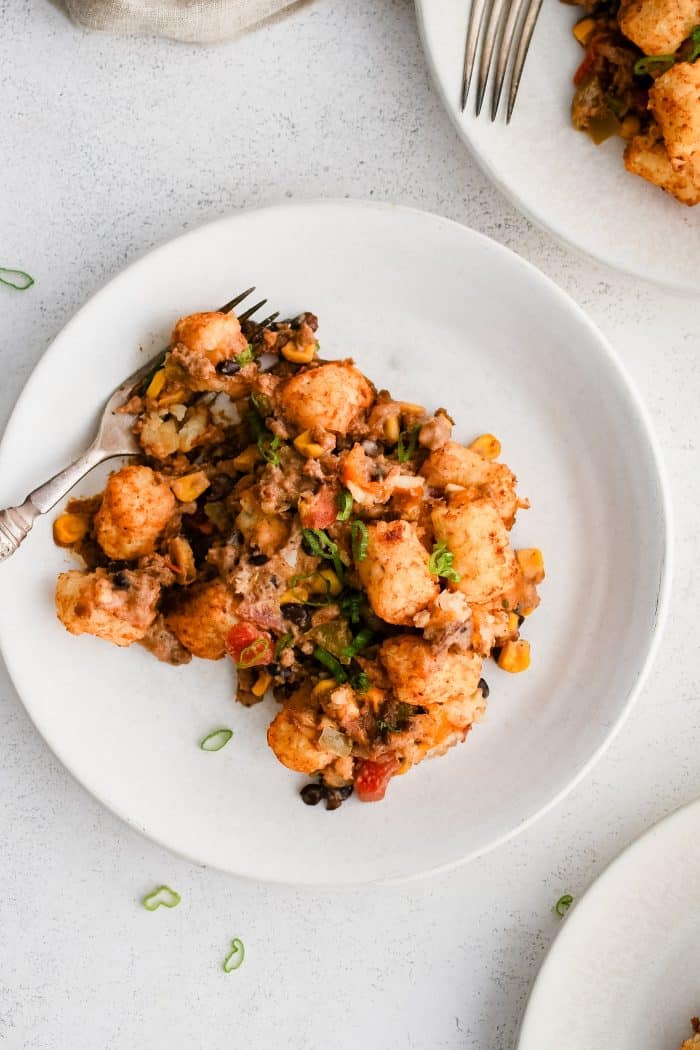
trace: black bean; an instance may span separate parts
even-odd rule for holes
[[[336,789],[342,800],[346,799],[352,795],[353,791],[353,785],[346,785]]]
[[[112,581],[115,587],[119,589],[128,589],[130,585],[129,579],[126,576],[124,572],[119,571],[114,574]]]
[[[259,566],[266,564],[269,560],[268,556],[261,554],[254,554],[256,555],[251,555],[249,560],[252,565]]]
[[[283,613],[284,617],[292,622],[302,630],[306,630],[311,624],[311,611],[301,604],[291,603],[283,607]]]
[[[241,367],[235,358],[231,358],[222,361],[217,364],[216,371],[220,374],[232,376],[239,372]]]
[[[281,669],[280,665],[274,662],[267,665],[267,672],[274,677],[280,675]]]
[[[502,646],[497,646],[492,648],[491,653],[492,658],[496,661],[498,660],[501,654]]]
[[[322,785],[311,783],[305,786],[301,791],[300,794],[303,801],[306,805],[316,805],[321,801],[325,794],[325,790]]]
[[[522,614],[518,614],[518,624],[519,628],[524,622],[525,618]]]
[[[326,789],[326,809],[331,811],[340,807],[342,803],[342,800],[334,789]]]
[[[478,683],[478,687],[481,691],[484,699],[488,699],[490,693],[490,689],[485,679],[481,678]]]
[[[228,495],[232,490],[235,480],[228,475],[223,474],[219,474],[212,479],[205,498],[207,502],[212,501],[219,501]]]

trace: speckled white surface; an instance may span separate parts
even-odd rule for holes
[[[81,303],[126,261],[180,231],[233,209],[282,198],[328,195],[386,198],[435,210],[474,226],[517,250],[557,280],[587,309],[615,345],[651,409],[669,468],[677,523],[676,581],[664,648],[632,718],[592,775],[561,805],[511,844],[455,873],[420,884],[360,891],[297,891],[259,886],[193,867],[137,836],[86,795],[63,770],[37,736],[4,672],[0,671],[0,1046],[35,1050],[224,1047],[369,1050],[510,1050],[530,984],[558,925],[550,907],[562,892],[580,893],[608,860],[653,820],[700,793],[700,662],[695,641],[698,574],[700,343],[697,300],[678,298],[573,256],[523,220],[489,185],[460,144],[428,80],[410,0],[319,0],[272,27],[222,47],[202,51],[165,42],[116,40],[77,32],[48,0],[0,0],[1,147],[0,250],[3,264],[24,266],[37,276],[37,287],[22,296],[0,289],[0,426],[47,343]],[[147,914],[137,905],[140,894],[164,880],[184,894],[180,909]],[[228,977],[218,967],[232,936],[246,940],[246,964]]]

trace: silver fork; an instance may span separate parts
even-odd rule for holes
[[[0,562],[12,555],[27,536],[37,518],[51,509],[97,464],[114,457],[138,455],[142,453],[132,431],[133,417],[116,411],[125,404],[137,386],[162,364],[169,348],[165,348],[121,383],[108,399],[102,414],[95,439],[83,455],[48,481],[32,491],[21,505],[0,510]],[[256,289],[252,286],[221,307],[221,312],[228,312],[253,293]],[[244,323],[266,304],[267,300],[263,299],[237,316]],[[277,311],[256,324],[256,332],[260,331],[278,317]]]
[[[542,0],[472,0],[465,47],[462,86],[461,109],[465,109],[476,61],[477,52],[481,41],[475,110],[477,117],[482,109],[495,50],[498,45],[495,78],[493,88],[490,120],[495,122],[510,60],[513,55],[508,96],[506,123],[510,123],[534,29],[542,6]]]

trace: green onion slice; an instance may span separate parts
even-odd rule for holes
[[[429,572],[434,575],[444,578],[452,582],[460,582],[461,576],[453,567],[454,554],[449,550],[445,542],[439,542],[434,545],[429,561]]]
[[[700,26],[696,26],[691,33],[690,39],[693,45],[687,57],[686,61],[690,63],[695,62],[698,57],[700,57]]]
[[[351,624],[356,624],[360,622],[361,616],[361,610],[364,599],[362,594],[358,592],[353,592],[342,598],[339,603],[340,610],[349,620]]]
[[[327,650],[320,646],[315,646],[313,653],[313,657],[327,669],[339,683],[343,683],[347,682],[347,676],[339,660]]]
[[[359,693],[366,693],[369,689],[370,683],[368,675],[364,672],[360,672],[351,679],[351,684],[354,690]]]
[[[353,658],[356,654],[364,649],[372,640],[374,636],[374,632],[368,628],[363,628],[355,637],[351,645],[344,648],[341,655],[345,657]]]
[[[337,544],[321,529],[303,528],[302,533],[303,539],[312,554],[331,561],[337,576],[342,584],[344,577],[344,569]]]
[[[221,728],[212,732],[200,741],[200,748],[204,751],[210,751],[212,752],[221,750],[233,737],[233,731],[226,728]]]
[[[560,897],[555,906],[555,912],[560,918],[564,917],[573,902],[574,897],[570,894],[565,894]]]
[[[31,287],[35,282],[33,277],[26,272],[16,269],[0,267],[0,283],[4,284],[16,290],[23,291]]]
[[[265,430],[265,433],[260,435],[257,439],[257,447],[265,461],[275,466],[279,466],[280,462],[280,457],[277,450],[281,447],[282,442],[279,436],[271,434]]]
[[[342,521],[347,521],[352,513],[353,503],[353,498],[350,492],[344,490],[337,494],[336,500],[338,507],[337,520]]]
[[[665,54],[661,55],[644,56],[636,61],[633,70],[635,76],[649,75],[653,72],[661,72],[670,68],[675,62],[675,56],[671,54]]]
[[[243,963],[245,955],[245,948],[241,938],[234,938],[231,942],[231,950],[223,961],[222,966],[225,973],[228,973],[238,969]]]
[[[268,397],[257,392],[253,392],[251,395],[251,400],[260,417],[264,419],[271,414],[271,405]]]
[[[410,432],[402,431],[399,436],[397,447],[397,459],[402,463],[411,459],[415,453],[420,425],[418,424],[412,428]],[[408,442],[404,443],[404,438],[408,438]]]
[[[353,557],[356,563],[365,559],[367,555],[368,541],[368,532],[366,524],[359,520],[355,520],[352,525],[351,533]]]
[[[162,905],[168,908],[172,908],[178,905],[181,901],[181,896],[167,885],[162,885],[143,898],[142,903],[146,910],[150,911],[154,911]]]
[[[239,365],[242,366],[252,362],[255,358],[254,348],[249,344],[246,349],[236,356],[236,360]]]
[[[284,650],[292,644],[293,640],[293,633],[286,633],[279,638],[275,646],[274,654],[275,660],[278,660]]]

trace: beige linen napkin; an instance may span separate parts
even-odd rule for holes
[[[87,28],[103,30],[114,33],[147,35],[158,34],[185,42],[210,43],[231,38],[242,31],[294,4],[298,0],[64,0],[70,15],[77,23]]]

